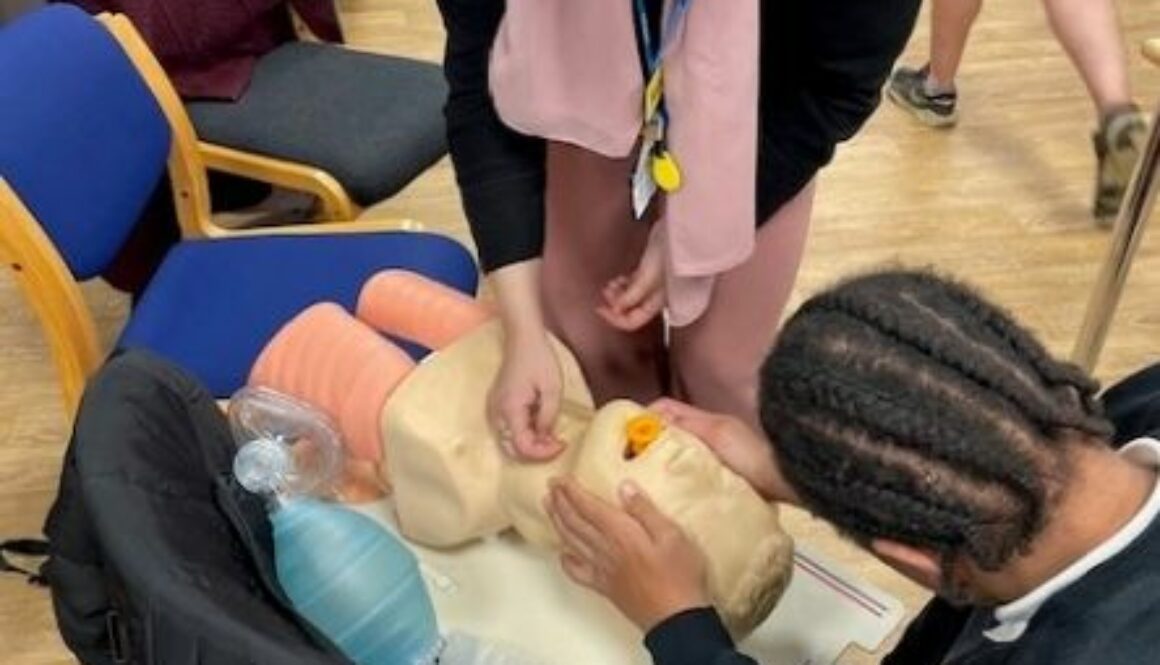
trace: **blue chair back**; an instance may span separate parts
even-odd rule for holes
[[[0,174],[39,221],[78,281],[98,275],[107,267],[129,235],[165,169],[170,143],[169,126],[153,95],[113,36],[98,21],[71,5],[53,5],[27,15],[0,30]]]

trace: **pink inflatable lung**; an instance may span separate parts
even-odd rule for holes
[[[338,426],[351,455],[356,459],[381,462],[380,417],[388,397],[400,381],[414,369],[414,362],[400,348],[387,342],[375,331],[357,322],[337,304],[323,303],[308,308],[284,326],[264,349],[251,371],[249,384],[269,387],[307,402],[326,413]]]

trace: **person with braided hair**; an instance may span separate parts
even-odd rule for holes
[[[1090,665],[1123,665],[1153,662],[1160,618],[1160,365],[1143,371],[1099,396],[1097,382],[1073,364],[1059,361],[1009,315],[963,284],[922,271],[888,270],[853,278],[813,297],[787,323],[761,369],[760,407],[764,438],[737,419],[666,400],[653,406],[673,425],[696,434],[768,500],[798,504],[830,522],[878,559],[937,594],[883,663],[887,665]],[[656,665],[730,665],[754,662],[739,653],[704,597],[703,569],[679,536],[641,509],[639,496],[626,496],[623,512],[564,482],[548,499],[567,549],[563,567],[575,580],[605,594],[643,628]]]

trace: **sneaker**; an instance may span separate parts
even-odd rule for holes
[[[1114,223],[1147,137],[1148,126],[1145,115],[1135,110],[1128,110],[1115,114],[1106,119],[1092,137],[1097,159],[1097,177],[1093,211],[1097,224],[1101,226],[1110,226]]]
[[[958,121],[956,108],[957,94],[953,92],[927,95],[925,85],[929,70],[928,65],[918,69],[900,67],[891,76],[887,87],[888,96],[895,104],[909,112],[921,122],[932,127],[951,127]]]

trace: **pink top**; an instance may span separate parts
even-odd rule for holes
[[[666,102],[671,120],[668,142],[683,171],[683,188],[668,196],[662,221],[665,232],[653,235],[665,244],[668,270],[666,279],[669,322],[678,327],[695,321],[707,308],[715,276],[743,263],[753,251],[756,222],[756,192],[760,35],[760,0],[692,0],[684,22],[665,52]],[[631,154],[642,129],[644,79],[639,62],[633,0],[509,0],[492,55],[490,83],[497,110],[506,124],[521,133],[574,144],[615,159]]]

